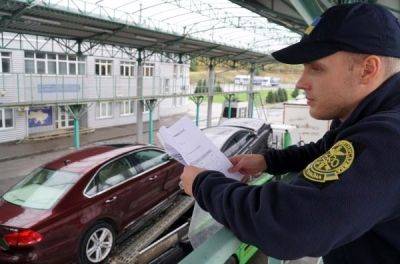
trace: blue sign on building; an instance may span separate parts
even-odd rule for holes
[[[30,128],[34,127],[47,126],[51,126],[53,122],[52,116],[53,110],[52,112],[52,107],[41,107],[43,108],[38,108],[30,109],[29,112],[28,120],[29,126]]]
[[[64,93],[73,92],[79,92],[80,90],[80,85],[78,84],[38,84],[38,93],[61,93],[66,92]]]

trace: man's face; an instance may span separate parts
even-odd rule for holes
[[[337,52],[337,53],[304,65],[304,69],[301,77],[297,83],[297,88],[304,90],[307,98],[307,103],[310,107],[310,115],[316,119],[327,120],[338,118],[343,119],[347,118],[357,105],[360,100],[357,90],[358,86],[358,78],[356,69],[351,70],[353,64],[348,57],[348,53],[344,52]]]

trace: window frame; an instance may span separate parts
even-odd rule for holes
[[[112,118],[113,116],[113,102],[111,101],[101,101],[100,103],[99,101],[98,115],[98,119],[105,119]],[[104,106],[101,106],[105,104],[106,106],[106,113],[107,115],[105,116],[102,115],[102,110]],[[109,113],[111,115],[108,115]]]
[[[143,68],[143,77],[154,77],[155,68],[155,64],[153,63],[144,63]]]
[[[123,161],[128,163],[129,169],[126,171],[131,174],[130,169],[133,167],[132,164],[126,156],[122,156],[124,157],[119,157],[109,162],[96,172],[95,177],[93,180],[96,187],[96,193],[98,193],[106,191],[113,188],[113,187],[118,185],[126,180],[126,179],[123,180],[115,184],[108,187],[106,187],[100,191],[98,191],[100,186],[99,178],[100,173],[108,166],[113,163]],[[129,179],[134,175],[129,175]],[[108,178],[108,179],[112,177],[117,175],[117,174]],[[91,186],[90,185],[89,183],[87,187]],[[90,184],[92,181],[91,179],[91,181]]]
[[[132,61],[120,61],[120,75],[123,78],[127,78],[136,76],[135,75],[135,71],[136,63]],[[122,71],[123,73],[122,75],[121,73]]]
[[[97,76],[108,77],[113,76],[113,60],[101,59],[95,59],[95,75]],[[105,73],[103,76],[102,72],[102,68],[104,65]],[[96,69],[97,65],[99,69],[98,73],[97,74]]]
[[[135,105],[133,100],[125,100],[121,102],[120,115],[121,116],[131,116],[135,114]],[[127,109],[127,105],[128,107],[128,112]]]
[[[5,74],[11,74],[12,70],[12,52],[8,51],[0,51],[0,73]],[[9,70],[8,72],[4,72],[3,69],[3,59],[8,60],[9,66]],[[7,56],[3,54],[8,53],[9,55]]]
[[[15,127],[15,113],[14,108],[0,108],[1,122],[0,127],[0,131],[8,130],[16,128]],[[6,123],[5,112],[7,110],[11,110],[12,116],[12,126],[8,127],[6,127]]]
[[[91,177],[82,192],[84,196],[90,199],[102,194],[105,192],[109,191],[125,183],[143,175],[149,172],[149,170],[147,171],[140,171],[135,175],[134,175],[127,179],[107,189],[101,191],[92,195],[88,195],[87,193],[89,185],[95,180],[98,173],[102,168],[106,166],[110,163],[118,159],[126,157],[127,159],[128,155],[130,155],[135,153],[136,152],[140,151],[153,149],[161,152],[165,154],[167,154],[166,152],[159,148],[155,147],[143,147],[145,148],[136,149],[128,152],[120,156],[114,158],[101,165]],[[166,161],[158,165],[151,169],[152,170],[156,169],[164,165],[169,162],[170,162],[170,160],[166,160]],[[134,167],[137,168],[137,164],[131,164],[133,168]],[[129,160],[128,158],[129,162],[132,162]]]
[[[86,75],[86,69],[87,65],[85,56],[78,56],[71,54],[58,53],[48,52],[39,52],[43,54],[44,54],[44,58],[37,58],[37,54],[38,52],[25,50],[24,59],[24,73],[27,74],[37,75],[58,76],[82,76]],[[55,69],[56,73],[49,73],[49,62],[55,63],[56,68]],[[27,72],[27,61],[33,62],[33,72]],[[44,62],[44,73],[38,73],[38,63]],[[61,67],[59,65],[64,63],[65,65],[66,72],[61,73],[60,71]],[[75,73],[71,75],[70,66],[72,63],[75,67]],[[79,72],[80,65],[84,65],[84,73],[80,74]],[[34,57],[26,57],[27,53],[32,53]],[[50,57],[50,55],[55,55],[55,59]],[[75,57],[73,60],[69,57]]]

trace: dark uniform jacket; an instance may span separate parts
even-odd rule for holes
[[[195,199],[202,208],[210,212],[215,219],[227,227],[242,241],[256,246],[267,255],[281,259],[293,259],[305,256],[324,256],[324,264],[363,263],[361,264],[400,263],[400,73],[397,73],[365,98],[344,122],[334,121],[329,131],[317,142],[300,147],[294,146],[284,150],[270,150],[264,155],[268,166],[267,173],[280,174],[292,171],[300,172],[291,183],[274,182],[259,186],[250,186],[226,177],[221,173],[214,171],[204,171],[194,180],[193,191]]]

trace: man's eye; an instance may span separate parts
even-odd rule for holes
[[[311,67],[311,70],[316,71],[322,71],[322,68],[320,67],[314,66],[316,67]]]

